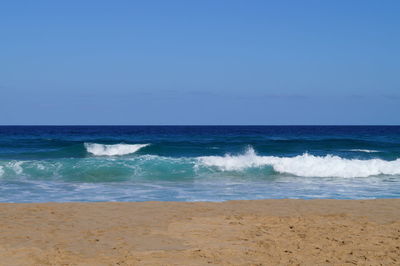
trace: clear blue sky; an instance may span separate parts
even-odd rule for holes
[[[333,1],[232,1],[98,1],[26,1],[11,0],[0,2],[0,124],[290,124],[400,124],[400,1],[337,0]]]

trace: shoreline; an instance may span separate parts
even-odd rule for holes
[[[48,203],[0,203],[0,265],[205,265],[232,265],[321,264],[328,265],[377,264],[394,265],[400,263],[400,199],[337,200],[333,199],[314,199],[310,200],[290,199],[266,199],[217,202],[110,202]]]

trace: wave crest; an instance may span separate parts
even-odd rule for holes
[[[148,146],[150,144],[117,144],[109,145],[94,143],[84,143],[86,150],[90,153],[97,156],[112,156],[125,155],[137,152],[139,150],[144,147]]]
[[[223,171],[236,171],[243,170],[247,168],[265,166],[269,165],[273,167],[275,171],[282,173],[287,173],[299,176],[310,177],[365,177],[379,175],[395,175],[400,174],[400,159],[392,161],[387,161],[379,159],[362,160],[354,159],[347,159],[332,155],[322,156],[316,156],[305,153],[305,154],[293,157],[258,156],[255,152],[253,148],[249,148],[245,153],[240,155],[210,156],[199,157],[198,160],[203,166],[216,167]]]
[[[370,153],[374,153],[379,152],[378,150],[374,150],[362,149],[352,149],[348,151],[357,152],[361,152]]]

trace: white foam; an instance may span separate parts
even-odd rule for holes
[[[23,173],[23,169],[22,167],[23,161],[12,161],[7,164],[7,167],[9,167],[17,174],[21,174]]]
[[[124,155],[134,153],[141,149],[142,148],[147,146],[150,144],[119,144],[109,145],[93,143],[84,143],[85,147],[88,152],[98,156],[111,156]]]
[[[215,167],[223,171],[239,171],[248,168],[265,166],[269,165],[273,167],[275,171],[282,173],[288,173],[299,176],[312,177],[365,177],[383,174],[388,175],[400,175],[400,159],[389,161],[378,159],[361,160],[355,159],[347,159],[332,155],[322,156],[313,156],[306,153],[295,157],[293,157],[258,156],[251,147],[243,154],[239,155],[211,156],[199,157],[198,161],[202,166]]]
[[[378,150],[374,150],[360,149],[352,149],[348,151],[359,152],[372,153],[379,152]]]
[[[0,178],[4,173],[3,166],[0,166]]]

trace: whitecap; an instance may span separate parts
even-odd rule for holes
[[[94,143],[84,143],[86,150],[90,153],[97,156],[111,156],[124,155],[131,154],[136,152],[142,148],[147,146],[150,144],[117,144],[109,145]]]
[[[350,149],[352,150],[348,150],[354,152],[359,152],[372,153],[381,152],[377,150],[360,149]]]

